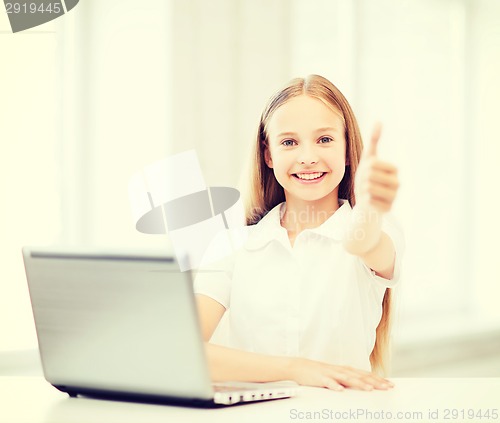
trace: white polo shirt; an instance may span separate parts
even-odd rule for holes
[[[196,276],[194,287],[195,293],[206,295],[216,300],[226,308],[226,337],[218,343],[234,348],[273,355],[302,357],[340,365],[349,365],[360,369],[371,370],[369,358],[375,342],[376,328],[380,320],[382,311],[381,304],[386,287],[393,287],[399,279],[404,242],[400,229],[390,216],[385,215],[382,228],[394,242],[396,253],[396,262],[393,280],[387,280],[376,275],[357,257],[346,252],[342,245],[342,236],[353,210],[345,199],[343,204],[327,221],[317,228],[304,230],[297,236],[292,248],[286,229],[281,226],[280,219],[285,203],[279,204],[255,225],[225,232],[216,238],[207,253],[207,257],[232,244],[232,252],[223,259],[203,267]]]

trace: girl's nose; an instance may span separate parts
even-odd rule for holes
[[[304,160],[300,160],[300,162],[299,160],[300,164],[309,164],[313,165],[311,164],[316,164],[317,162],[317,160],[310,160],[312,161]]]
[[[318,161],[317,155],[315,154],[313,149],[311,148],[303,148],[300,152],[298,156],[298,162],[303,165],[316,164]]]

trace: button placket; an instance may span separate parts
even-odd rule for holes
[[[293,257],[295,272],[293,288],[293,297],[290,302],[290,306],[292,309],[291,320],[293,320],[293,331],[290,335],[289,343],[294,355],[300,355],[300,342],[303,323],[301,320],[301,299],[303,294],[304,281],[307,276],[307,269],[305,265],[308,261],[305,256],[309,239],[309,234],[307,230],[305,230],[298,235],[293,246],[291,253]]]

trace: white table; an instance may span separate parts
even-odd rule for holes
[[[367,392],[348,390],[341,393],[318,388],[301,387],[297,396],[293,398],[218,409],[200,409],[171,406],[120,402],[81,398],[73,399],[55,389],[41,377],[0,377],[0,423],[100,423],[211,422],[223,423],[304,422],[368,421],[373,422],[394,421],[417,422],[500,422],[500,378],[448,379],[426,379],[410,378],[392,379],[397,386],[389,391],[377,391]],[[468,419],[472,409],[476,417]],[[477,416],[480,411],[483,416],[480,420]],[[489,409],[489,417],[484,417]]]

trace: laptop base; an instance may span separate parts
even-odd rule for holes
[[[243,405],[251,403],[259,403],[265,401],[275,400],[289,398],[289,396],[285,396],[281,398],[277,397],[272,399],[268,398],[264,399],[248,401],[241,401],[230,404],[221,404],[215,403],[213,399],[185,398],[164,396],[160,395],[139,394],[127,392],[123,392],[84,388],[61,385],[51,385],[60,391],[68,394],[70,398],[85,397],[95,399],[125,402],[132,402],[148,404],[161,405],[177,406],[197,408],[221,408],[229,406],[234,406]]]

